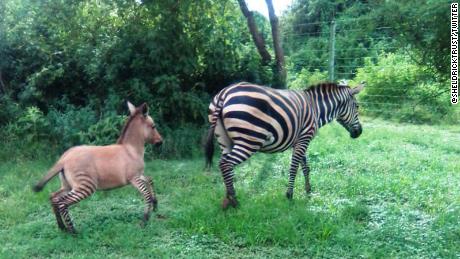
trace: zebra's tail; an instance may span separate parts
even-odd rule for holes
[[[205,167],[208,171],[211,167],[214,151],[214,137],[215,125],[211,125],[210,130],[209,128],[208,132],[205,145],[204,147],[205,151],[206,165]]]
[[[205,167],[208,171],[211,167],[212,161],[215,148],[214,143],[214,134],[217,124],[217,123],[221,116],[221,114],[223,103],[221,97],[222,99],[222,92],[216,97],[216,101],[214,104],[214,109],[211,113],[210,120],[211,125],[209,129],[204,147],[206,163]]]
[[[32,190],[35,192],[40,192],[46,184],[46,183],[63,170],[63,165],[59,162],[55,164],[48,172],[37,184],[32,187]]]

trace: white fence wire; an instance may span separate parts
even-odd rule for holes
[[[357,18],[355,19],[344,19],[328,22],[299,23],[293,26],[290,31],[283,34],[284,40],[294,45],[300,46],[307,41],[314,41],[313,47],[308,49],[308,55],[297,54],[294,58],[295,66],[305,68],[311,71],[327,72],[329,79],[333,81],[348,80],[354,79],[358,73],[358,69],[364,67],[366,59],[377,61],[380,54],[384,53],[405,52],[405,47],[395,40],[398,32],[391,27],[385,26],[376,27],[370,30],[367,26],[366,21],[374,18]],[[407,86],[407,88],[396,88],[389,85],[385,87],[375,88],[366,95],[365,100],[360,100],[360,109],[370,114],[377,115],[394,115],[401,111],[407,114],[420,112],[439,113],[439,116],[445,116],[449,113],[454,113],[460,123],[460,109],[448,105],[451,101],[446,97],[446,105],[430,104],[430,97],[426,102],[416,101],[408,96],[408,92],[415,86]],[[395,66],[378,64],[379,69],[391,68],[395,70]],[[315,31],[311,32],[312,26],[316,26]],[[366,87],[373,88],[372,84]],[[350,38],[350,33],[354,34]]]

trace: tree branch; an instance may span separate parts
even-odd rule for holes
[[[274,11],[272,0],[266,0],[270,20],[272,35],[273,42],[275,54],[276,64],[276,76],[275,85],[279,88],[285,88],[286,84],[286,71],[285,66],[284,53],[281,44],[279,29],[279,24],[278,19]]]
[[[259,32],[257,28],[253,14],[248,8],[245,2],[245,0],[238,0],[239,5],[241,10],[243,14],[246,18],[249,29],[253,40],[260,55],[262,59],[262,64],[264,65],[268,64],[271,60],[271,56],[267,50],[265,43],[265,42],[262,36]]]
[[[6,94],[6,87],[4,83],[2,75],[2,71],[0,69],[0,94]]]

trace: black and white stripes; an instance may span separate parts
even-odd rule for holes
[[[229,204],[233,206],[237,205],[233,183],[233,168],[246,160],[257,151],[272,153],[286,150],[292,146],[294,150],[292,158],[287,196],[292,199],[294,181],[299,164],[301,164],[306,180],[305,187],[308,193],[310,191],[309,176],[309,169],[306,157],[306,150],[316,131],[322,126],[336,118],[350,133],[352,137],[357,137],[361,132],[361,127],[357,114],[357,105],[354,95],[362,89],[362,85],[352,89],[348,87],[330,83],[321,84],[304,91],[282,90],[277,90],[244,82],[225,87],[214,97],[209,107],[209,119],[211,126],[206,147],[208,163],[212,160],[212,142],[214,133],[222,150],[222,154],[219,165],[227,191],[227,196],[223,204],[224,209]]]

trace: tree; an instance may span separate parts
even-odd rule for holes
[[[253,12],[249,10],[245,2],[245,0],[238,0],[241,10],[244,16],[246,17],[249,30],[251,34],[253,40],[262,59],[262,63],[263,65],[267,65],[271,60],[271,56],[267,50],[265,43],[265,41],[261,34],[259,33],[254,17]]]
[[[276,88],[286,88],[286,72],[284,64],[284,53],[281,46],[278,19],[274,12],[273,4],[271,0],[266,0],[267,5],[269,13],[273,43],[275,55],[275,66],[274,79],[271,85]],[[253,12],[249,11],[246,4],[244,0],[238,0],[239,5],[241,10],[243,14],[246,18],[249,30],[251,34],[253,40],[262,59],[262,64],[266,65],[271,62],[271,56],[267,50],[264,39],[260,33],[255,22]]]
[[[286,73],[284,57],[284,53],[281,45],[279,29],[279,24],[277,16],[275,14],[272,2],[272,0],[266,0],[266,2],[268,9],[271,27],[273,43],[275,55],[276,63],[276,70],[274,84],[277,88],[286,88]]]

